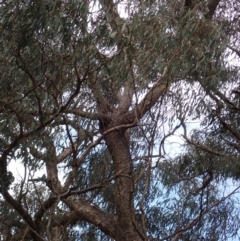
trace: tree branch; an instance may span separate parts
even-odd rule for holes
[[[240,50],[237,49],[233,47],[228,45],[228,49],[229,48],[233,51],[238,55],[239,58],[240,56]]]
[[[77,170],[80,164],[84,161],[86,157],[92,149],[93,148],[99,144],[103,139],[106,135],[116,130],[124,128],[128,128],[132,127],[136,125],[134,122],[133,124],[125,125],[116,126],[108,130],[103,133],[102,134],[99,138],[87,146],[85,150],[81,156],[81,157],[76,160],[75,162],[75,166],[74,166],[72,171],[69,173],[66,181],[64,185],[65,190],[66,189],[69,189],[69,187],[74,179],[77,172]]]
[[[161,77],[160,78],[152,87],[147,93],[139,104],[136,104],[136,107],[132,110],[125,114],[121,119],[121,124],[127,124],[135,122],[137,123],[136,119],[137,120],[141,119],[145,114],[145,113],[149,111],[154,104],[159,100],[159,98],[165,94],[169,87],[170,83],[168,83],[167,74],[167,67],[165,67],[164,71]]]
[[[61,200],[72,210],[74,214],[73,219],[77,219],[76,215],[77,217],[78,215],[78,220],[84,220],[96,226],[100,229],[106,234],[112,237],[113,238],[115,238],[117,226],[116,220],[113,215],[108,214],[104,212],[99,208],[85,201],[81,200],[77,200],[72,197],[69,197],[66,199]]]
[[[207,6],[209,11],[208,12],[205,16],[207,19],[211,19],[213,16],[216,10],[218,5],[219,5],[220,1],[221,0],[208,0],[208,2]]]
[[[3,195],[5,199],[13,208],[23,219],[28,226],[31,230],[32,236],[34,240],[39,241],[44,241],[44,239],[38,234],[39,232],[39,226],[36,226],[31,217],[23,207],[14,199],[12,197],[8,192],[9,191],[5,191],[4,190]]]

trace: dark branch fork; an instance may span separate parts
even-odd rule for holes
[[[49,174],[47,184],[51,191],[51,195],[41,206],[33,218],[21,204],[11,196],[9,192],[5,190],[2,193],[7,202],[16,210],[26,223],[30,229],[34,240],[39,241],[45,240],[39,234],[39,226],[44,215],[59,199],[65,203],[70,209],[72,213],[61,220],[63,223],[73,215],[73,219],[77,221],[81,220],[85,220],[98,227],[104,232],[115,239],[117,232],[120,238],[122,235],[118,233],[124,230],[130,233],[130,227],[134,232],[128,235],[134,239],[133,233],[140,238],[135,240],[147,240],[146,233],[146,227],[143,234],[136,224],[133,208],[133,189],[134,183],[132,175],[132,161],[129,148],[124,132],[128,129],[138,125],[139,121],[157,102],[168,90],[172,82],[166,65],[163,74],[147,92],[143,98],[132,110],[128,111],[134,92],[134,77],[132,73],[132,82],[124,85],[124,90],[122,95],[119,91],[117,98],[119,107],[115,108],[104,96],[101,92],[98,82],[90,81],[89,86],[97,102],[98,113],[91,113],[84,111],[79,107],[73,108],[69,106],[79,94],[82,86],[86,79],[95,78],[92,72],[87,70],[81,78],[76,61],[74,63],[74,69],[77,80],[75,89],[64,105],[60,105],[57,111],[51,114],[47,120],[43,120],[44,111],[42,108],[41,98],[37,91],[39,85],[19,55],[21,62],[17,65],[31,79],[33,87],[25,93],[23,97],[4,105],[9,106],[26,98],[33,92],[38,106],[38,113],[40,122],[38,126],[30,131],[24,132],[22,128],[19,134],[3,151],[0,161],[0,176],[3,177],[7,172],[7,158],[11,151],[18,145],[20,141],[29,137],[41,131],[46,127],[54,123],[55,120],[65,114],[66,116],[61,119],[66,127],[67,134],[70,144],[68,148],[58,156],[54,152],[54,158],[46,161],[47,170]],[[114,163],[115,175],[111,178],[107,179],[105,183],[99,183],[83,190],[75,190],[71,189],[71,184],[76,176],[78,168],[85,160],[90,151],[99,144],[104,139],[107,144]],[[72,139],[71,132],[69,127],[71,124],[67,118],[68,114],[73,114],[83,118],[87,118],[91,120],[98,120],[107,124],[101,129],[101,135],[94,141],[90,143],[80,157],[77,157],[77,150],[80,143]],[[75,199],[72,195],[86,193],[93,190],[102,188],[113,179],[115,180],[115,193],[116,211],[119,217],[105,213],[100,208],[85,201]],[[60,163],[72,153],[75,160],[75,164],[69,173],[65,183],[62,186],[58,178],[57,165]],[[116,10],[113,0],[105,0],[101,2],[106,7],[113,17],[110,23],[112,30],[118,29],[115,19],[120,19],[124,22],[120,17]],[[220,0],[209,0],[208,5],[209,10],[205,17],[211,20],[216,10]],[[177,232],[166,238],[176,237],[193,226],[207,210],[204,210],[199,217],[197,217],[184,228]],[[192,2],[187,0],[185,6],[191,8],[193,7]],[[219,120],[231,131],[231,130],[219,115]],[[141,210],[143,214],[143,198],[140,202]],[[116,147],[116,140],[120,143],[120,147]],[[18,121],[21,127],[21,119],[19,116]],[[232,132],[234,134],[239,138],[239,133]],[[230,48],[238,54],[238,51],[231,47]],[[127,216],[129,223],[124,223]],[[129,67],[130,72],[132,67],[130,62]],[[55,150],[54,143],[51,144]]]

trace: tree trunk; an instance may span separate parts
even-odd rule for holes
[[[138,241],[143,240],[143,236],[140,232],[136,224],[133,203],[133,186],[134,184],[132,174],[133,170],[132,169],[133,167],[129,147],[129,143],[125,135],[125,130],[118,130],[106,135],[105,139],[108,146],[109,151],[112,157],[114,168],[115,175],[116,175],[114,192],[116,208],[117,220],[118,228],[116,236],[116,241]]]

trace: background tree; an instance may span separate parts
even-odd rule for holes
[[[238,188],[223,194],[219,179],[224,185],[231,177],[238,178],[237,172],[239,144],[238,115],[239,110],[238,79],[239,67],[229,63],[229,56],[238,59],[239,16],[239,5],[238,1],[131,1],[127,2],[110,0],[94,1],[1,1],[0,7],[1,13],[0,66],[1,70],[0,111],[0,134],[1,217],[3,221],[0,227],[3,240],[70,240],[222,240],[238,235],[237,208],[233,200]],[[187,148],[181,156],[171,159],[166,153],[165,143],[178,129],[182,129]],[[187,135],[187,122],[192,118],[203,119],[206,127],[202,133],[195,131],[192,136]],[[14,162],[22,166],[24,171],[19,182],[14,182],[14,175],[8,167]]]

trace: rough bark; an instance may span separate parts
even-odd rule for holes
[[[120,130],[111,133],[107,135],[105,139],[112,157],[114,165],[115,174],[120,176],[115,180],[115,190],[114,190],[116,209],[117,219],[117,223],[118,227],[116,231],[116,240],[137,241],[143,240],[143,236],[138,229],[136,224],[134,215],[133,198],[133,192],[132,161],[129,149],[128,142],[124,133],[124,130]]]
[[[96,206],[94,206],[85,201],[81,200],[74,199],[73,197],[69,197],[69,198],[63,200],[64,203],[68,205],[70,209],[74,212],[73,217],[72,216],[73,220],[78,216],[78,220],[84,220],[96,226],[106,234],[110,236],[111,237],[115,238],[115,234],[118,227],[116,222],[113,216],[102,211]],[[68,218],[68,216],[65,217]]]

